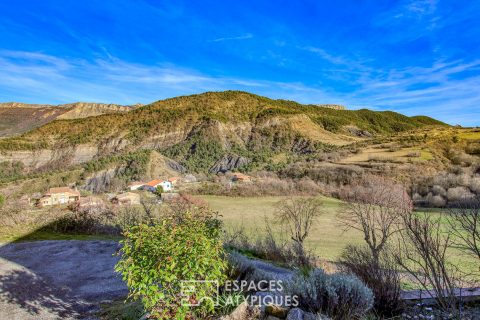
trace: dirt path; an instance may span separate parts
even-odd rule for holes
[[[118,247],[118,243],[111,241],[36,241],[0,245],[0,319],[93,319],[92,315],[98,307],[99,303],[126,295],[127,290],[119,275],[112,270],[118,258],[113,255]]]

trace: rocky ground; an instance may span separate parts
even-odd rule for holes
[[[91,319],[101,302],[121,297],[127,295],[127,289],[120,276],[113,271],[117,258],[114,254],[118,248],[118,243],[111,241],[39,241],[5,244],[0,247],[0,319]]]

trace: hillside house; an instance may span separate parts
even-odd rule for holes
[[[117,195],[112,199],[112,203],[119,205],[136,205],[140,204],[140,195],[136,193],[128,192],[127,192]]]
[[[155,192],[158,186],[160,186],[162,187],[164,192],[168,192],[172,190],[172,184],[170,181],[166,180],[156,179],[158,180],[153,180],[147,183],[143,186],[143,189],[146,190],[153,192]]]
[[[47,206],[59,205],[75,203],[80,200],[80,195],[79,191],[72,189],[68,187],[58,187],[56,188],[50,188],[48,192],[41,197],[38,201],[38,206],[42,207]]]
[[[146,184],[144,182],[140,182],[136,181],[138,182],[132,182],[128,185],[128,189],[131,191],[139,190],[143,188],[142,187]]]
[[[170,177],[172,178],[168,178],[168,180],[172,185],[173,186],[177,185],[180,181],[180,177]]]
[[[88,209],[102,207],[105,205],[103,200],[101,198],[93,196],[89,196],[85,197],[82,197],[78,202],[78,209]]]

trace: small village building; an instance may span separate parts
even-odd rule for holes
[[[112,199],[112,203],[119,205],[136,205],[140,204],[140,195],[136,193],[128,192],[127,192],[117,195]]]
[[[136,181],[138,182],[132,182],[128,185],[128,189],[131,191],[139,190],[143,188],[142,187],[146,184],[144,182],[140,182]]]
[[[156,179],[158,180],[153,180],[147,183],[143,186],[143,189],[146,190],[153,192],[155,192],[158,186],[161,186],[164,192],[168,192],[172,190],[172,184],[170,181],[166,180]]]
[[[237,182],[247,182],[251,181],[251,177],[242,173],[234,173],[232,176],[232,181]]]
[[[180,181],[180,177],[172,177],[167,180],[173,185],[171,186],[173,186],[177,185]]]
[[[79,191],[72,189],[68,187],[59,187],[55,188],[50,188],[48,192],[41,197],[38,201],[38,205],[41,207],[46,206],[50,206],[68,204],[75,203],[80,199],[80,195]]]
[[[77,208],[82,210],[86,210],[100,208],[104,207],[105,205],[104,201],[101,198],[93,196],[88,196],[86,197],[82,197],[78,202]]]

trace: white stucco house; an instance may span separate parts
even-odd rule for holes
[[[172,190],[172,184],[171,182],[167,180],[163,180],[157,179],[158,180],[153,180],[145,184],[143,187],[144,190],[148,190],[152,192],[156,191],[157,187],[160,186],[162,187],[164,192],[168,192]]]
[[[142,187],[146,184],[143,182],[132,182],[128,185],[128,189],[131,191],[139,190],[143,188]]]

